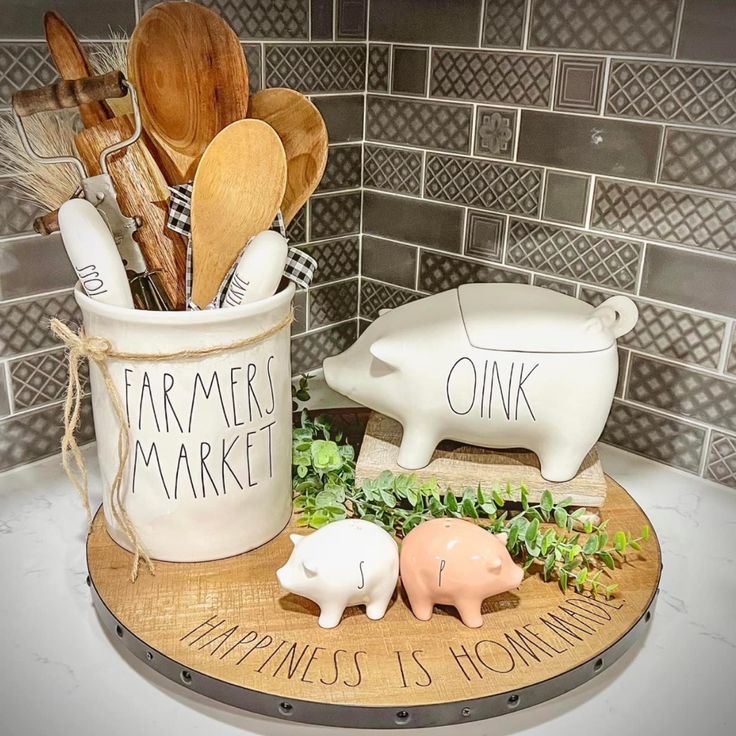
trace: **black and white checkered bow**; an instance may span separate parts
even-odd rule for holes
[[[188,240],[186,276],[186,292],[188,302],[191,293],[192,281],[191,212],[192,183],[168,187],[171,193],[168,216],[168,227],[172,230],[184,235]],[[308,288],[311,283],[318,264],[316,260],[306,253],[294,247],[290,246],[284,270],[284,276],[301,288]],[[271,228],[286,238],[286,229],[282,213],[278,212]],[[237,260],[226,276],[215,301],[218,305],[221,296],[233,273],[237,264]]]

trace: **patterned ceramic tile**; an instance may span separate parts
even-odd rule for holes
[[[628,291],[634,291],[643,247],[637,243],[595,236],[578,231],[512,219],[509,230],[506,255],[507,263],[541,272]]]
[[[369,96],[367,100],[366,123],[366,139],[390,142],[428,148],[436,148],[469,153],[471,129],[472,110],[471,106],[389,97]]]
[[[309,298],[309,323],[310,329],[322,327],[349,319],[357,316],[358,304],[358,278],[348,280],[310,289]]]
[[[484,4],[484,17],[482,43],[487,46],[501,47],[520,48],[522,44],[526,0],[486,0]]]
[[[348,189],[360,187],[361,183],[362,151],[360,144],[352,146],[333,146],[329,148],[328,158],[324,174],[317,191],[325,191],[341,189]]]
[[[712,369],[717,369],[726,327],[724,321],[639,300],[634,298],[639,311],[639,318],[633,330],[617,340],[619,345]],[[580,298],[596,306],[611,295],[587,288],[581,290]]]
[[[307,309],[306,300],[307,302],[307,292],[302,290],[296,292],[293,300],[294,318],[291,328],[291,334],[294,335],[300,334],[306,331]]]
[[[517,116],[516,111],[501,108],[479,107],[477,111],[474,144],[474,154],[494,158],[509,159],[513,158],[514,146],[514,138],[517,122]]]
[[[81,323],[81,315],[71,292],[33,300],[29,300],[0,304],[0,356],[12,356],[54,346],[59,343],[48,330],[48,319],[53,316],[68,324],[75,326]]]
[[[203,4],[215,10],[226,19],[236,33],[243,38],[272,38],[277,39],[308,38],[308,28],[309,0],[198,0]]]
[[[244,49],[249,75],[249,83],[250,93],[253,94],[262,88],[262,77],[263,73],[262,60],[262,50],[260,44],[242,44]]]
[[[63,405],[57,404],[0,421],[0,471],[31,462],[58,453],[63,432]],[[84,444],[95,439],[90,400],[83,401],[79,428],[77,432],[77,440],[79,444]]]
[[[659,179],[663,182],[701,188],[720,189],[736,193],[736,134],[725,134],[669,127],[666,131]]]
[[[33,220],[42,213],[41,208],[23,198],[12,179],[0,179],[0,237],[33,232]]]
[[[266,87],[288,87],[305,93],[349,91],[363,91],[365,80],[365,61],[366,51],[364,45],[315,44],[309,45],[266,45]]]
[[[550,56],[450,49],[434,49],[433,54],[430,92],[431,96],[468,99],[481,102],[498,103],[545,108],[549,106],[551,84],[554,67],[554,57]]]
[[[425,194],[428,198],[520,214],[536,215],[538,211],[541,185],[541,169],[481,161],[473,159],[429,153],[426,165]]]
[[[704,477],[729,486],[736,488],[736,436],[728,435],[714,431],[711,436],[710,445],[706,462]]]
[[[360,250],[358,237],[350,237],[315,244],[302,248],[317,260],[318,264],[313,281],[314,285],[340,280],[358,275]]]
[[[421,195],[421,182],[422,152],[365,144],[364,155],[364,186],[399,193]]]
[[[404,94],[426,96],[428,55],[428,48],[393,46],[391,91],[395,94]]]
[[[414,291],[372,281],[368,279],[362,279],[361,292],[360,317],[371,320],[376,319],[379,315],[380,310],[394,308],[415,300],[422,295]]]
[[[338,11],[337,36],[341,39],[361,39],[366,37],[367,15],[367,0],[338,0]]]
[[[428,251],[423,251],[420,256],[419,289],[426,292],[435,293],[454,288],[465,283],[487,282],[492,283],[529,283],[530,277],[526,274],[510,271],[501,267],[483,265],[469,260],[447,256]]]
[[[616,386],[614,392],[614,396],[617,398],[623,398],[627,369],[630,356],[630,352],[619,347],[617,348],[618,360],[618,373]]]
[[[33,355],[11,361],[9,365],[15,410],[17,411],[58,401],[64,398],[68,378],[67,365],[67,358],[65,349],[51,352]],[[83,382],[86,386],[87,380],[87,365],[85,361],[81,368]]]
[[[506,229],[506,217],[498,214],[469,210],[468,215],[464,248],[464,254],[471,256],[488,260],[500,262],[502,258]]]
[[[310,201],[310,236],[312,240],[316,240],[356,233],[360,230],[361,210],[361,193],[356,193],[332,195],[313,197]]]
[[[390,46],[385,44],[370,44],[368,54],[367,85],[367,91],[387,92],[389,88],[389,78]]]
[[[46,45],[36,43],[30,44],[1,42],[0,47],[0,106],[9,106],[12,95],[19,90],[44,86],[57,79],[57,72],[50,59]]]
[[[292,375],[299,375],[320,368],[324,358],[342,352],[356,340],[356,319],[329,328],[308,333],[292,338],[291,347]]]
[[[307,205],[305,205],[294,217],[287,228],[287,234],[290,244],[298,244],[303,243],[307,240],[307,235],[306,231],[307,227]]]
[[[573,283],[543,276],[539,274],[535,274],[533,278],[533,284],[540,287],[550,289],[569,296],[576,296],[577,286]]]
[[[604,51],[660,55],[670,55],[672,48],[679,0],[533,0],[529,46],[535,48],[572,49],[587,51]]]
[[[579,57],[568,57],[560,56],[558,62],[554,109],[563,111],[596,113],[600,110],[605,63],[605,59],[600,57],[583,58]]]
[[[732,430],[736,429],[736,382],[721,379],[708,374],[641,356],[632,355],[626,397],[631,400],[646,404],[684,417],[696,419],[720,427]]]
[[[601,437],[601,441],[614,445],[643,456],[695,473],[699,470],[706,433],[705,429],[648,411],[642,408],[614,401],[611,412]]]
[[[728,253],[736,253],[736,201],[679,191],[626,183],[598,178],[593,203],[592,228],[623,233]]]
[[[610,68],[606,112],[612,115],[731,128],[736,128],[736,68],[702,65],[613,60]]]

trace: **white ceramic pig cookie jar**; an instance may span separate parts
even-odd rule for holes
[[[309,598],[320,607],[319,625],[324,628],[333,628],[339,624],[346,606],[365,605],[367,617],[375,620],[383,618],[397,584],[399,571],[399,554],[397,542],[380,527],[370,522],[357,519],[345,519],[333,522],[306,536],[294,534],[290,535],[294,548],[286,564],[275,572],[280,584],[286,591]]]
[[[404,430],[397,463],[408,470],[427,466],[438,443],[444,439],[497,448],[525,447],[539,455],[542,477],[555,483],[574,477],[586,455],[600,436],[612,403],[618,372],[616,339],[632,330],[639,316],[634,302],[625,296],[613,296],[596,308],[575,298],[535,286],[514,284],[469,284],[384,312],[347,351],[324,361],[324,376],[331,389],[401,422]]]

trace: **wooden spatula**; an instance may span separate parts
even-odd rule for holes
[[[281,205],[286,186],[287,168],[283,146],[277,134],[268,124],[258,120],[242,120],[230,124],[217,135],[207,148],[200,162],[194,179],[191,208],[193,263],[192,301],[201,308],[207,307],[215,297],[224,278],[248,240],[258,233],[269,228]]]
[[[239,40],[227,23],[215,13],[195,3],[173,2],[155,6],[144,15],[133,33],[129,46],[129,74],[138,91],[144,125],[155,147],[158,160],[167,181],[173,184],[184,183],[192,179],[204,150],[217,133],[230,123],[246,117],[249,91],[247,66]]]
[[[286,156],[288,173],[286,190],[281,208],[286,224],[290,222],[316,189],[324,173],[328,150],[328,137],[324,120],[316,107],[301,93],[285,88],[273,88],[260,91],[251,98],[249,116],[267,122],[278,134],[282,142]]]
[[[62,79],[71,80],[86,78],[93,75],[86,55],[73,31],[60,15],[52,11],[47,11],[44,16],[44,27],[47,44],[54,63]],[[105,100],[80,105],[80,113],[83,125],[87,127],[93,126],[113,117],[113,112]]]

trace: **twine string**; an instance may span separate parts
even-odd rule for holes
[[[83,328],[76,332],[55,317],[50,322],[50,330],[66,347],[68,354],[68,379],[64,410],[64,433],[61,444],[62,463],[67,475],[79,494],[89,522],[92,518],[89,496],[87,467],[76,439],[76,431],[80,420],[83,391],[80,375],[80,362],[86,360],[95,364],[100,372],[118,424],[118,438],[117,442],[118,464],[110,490],[110,511],[115,522],[124,532],[133,550],[131,581],[136,580],[142,559],[151,573],[155,572],[154,566],[125,507],[123,495],[123,480],[129,455],[130,441],[127,419],[124,406],[109,369],[109,360],[119,360],[125,362],[161,362],[199,359],[246,348],[265,341],[290,325],[294,318],[293,307],[284,318],[269,328],[249,337],[228,344],[153,354],[127,352],[115,350],[110,341],[103,337],[86,335]]]

